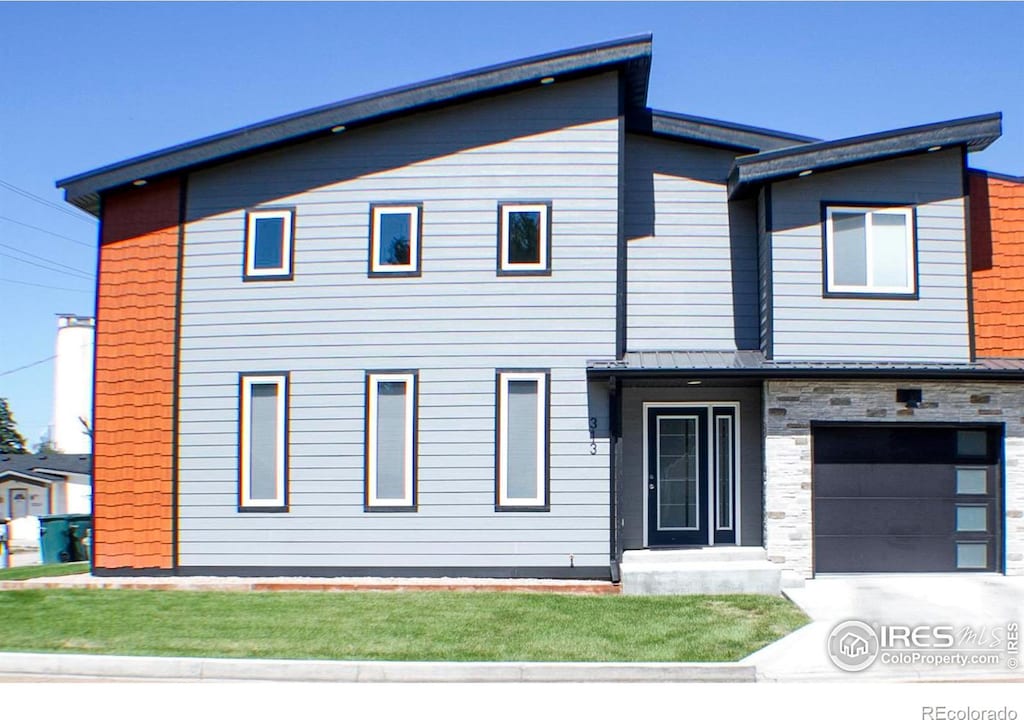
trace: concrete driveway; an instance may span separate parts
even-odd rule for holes
[[[1024,648],[1009,654],[1005,640],[1009,623],[1016,623],[1019,633],[1024,625],[1024,578],[987,574],[882,574],[824,576],[806,582],[804,587],[784,590],[786,595],[810,616],[811,624],[746,658],[757,666],[759,680],[890,680],[947,681],[957,679],[1023,681]],[[895,626],[925,627],[918,640],[880,642],[876,660],[866,669],[852,672],[838,669],[828,655],[829,635],[840,622],[859,620],[877,632]],[[939,648],[950,641],[930,635],[934,626],[945,626],[939,632],[953,637],[952,648]],[[1000,655],[993,664],[979,664],[982,654],[992,657],[994,653]],[[990,647],[999,638],[998,647]]]

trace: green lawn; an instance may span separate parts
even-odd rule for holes
[[[0,615],[4,620],[0,651],[51,651],[137,655],[333,659],[509,661],[735,661],[804,624],[808,619],[785,599],[761,596],[633,597],[474,592],[217,592],[110,590],[21,590],[0,592]]]
[[[71,563],[34,565],[0,569],[0,581],[13,580],[22,580],[39,577],[52,577],[84,573],[89,572],[89,562],[75,562]]]

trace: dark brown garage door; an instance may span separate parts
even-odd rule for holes
[[[813,427],[814,456],[814,560],[816,572],[910,572],[991,571],[1001,568],[1000,544],[1001,512],[999,495],[1001,484],[1000,462],[1001,434],[999,428],[964,426],[861,426],[837,424]]]

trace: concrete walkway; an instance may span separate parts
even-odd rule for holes
[[[266,660],[138,657],[28,653],[0,653],[0,680],[6,676],[21,680],[67,678],[85,678],[111,680],[137,679],[182,681],[225,680],[329,682],[574,682],[754,682],[754,666],[737,663],[550,663],[528,662],[413,662]]]
[[[833,628],[844,620],[859,620],[871,625],[950,625],[957,635],[965,626],[975,630],[999,628],[1004,634],[1008,623],[1015,622],[1024,630],[1024,578],[984,574],[963,575],[916,574],[897,575],[824,576],[807,582],[804,587],[784,590],[785,594],[813,619],[809,625],[746,658],[745,662],[755,664],[760,681],[824,680],[831,681],[946,681],[960,680],[1024,681],[1019,662],[1024,659],[1024,653],[1017,654],[1017,667],[1009,667],[1007,655],[998,665],[975,666],[913,664],[905,665],[885,664],[880,659],[864,671],[847,672],[837,668],[827,655],[827,640]]]

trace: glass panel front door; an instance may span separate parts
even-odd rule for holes
[[[648,419],[648,498],[649,544],[653,546],[697,544],[708,544],[709,515],[708,510],[708,417],[704,409],[675,409],[650,409]]]
[[[657,529],[661,531],[676,530],[698,530],[700,526],[697,510],[700,502],[697,417],[690,417],[658,416],[656,486],[658,513]]]
[[[648,545],[653,547],[687,545],[732,544],[736,542],[737,509],[736,504],[737,462],[737,409],[733,406],[711,406],[698,407],[660,407],[647,409],[647,471]]]

